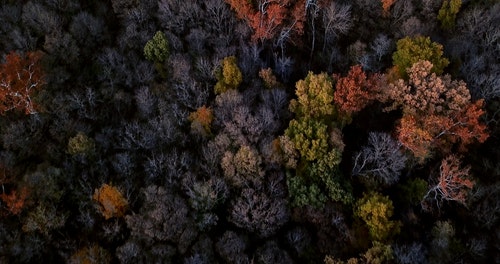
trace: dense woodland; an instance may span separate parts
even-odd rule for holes
[[[500,263],[500,2],[491,0],[88,0],[0,0],[0,263],[446,263]]]

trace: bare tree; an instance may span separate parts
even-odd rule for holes
[[[264,193],[256,191],[252,189],[244,189],[239,197],[231,203],[229,220],[239,227],[244,228],[251,232],[255,233],[262,237],[267,237],[275,233],[282,225],[288,221],[289,215],[285,199],[277,199],[270,197]]]
[[[217,242],[215,245],[218,254],[228,263],[239,263],[243,264],[246,263],[250,263],[250,260],[245,251],[247,247],[247,242],[244,237],[232,231],[225,231],[221,238]]]
[[[422,244],[416,243],[408,245],[394,245],[393,250],[396,261],[399,264],[422,264],[427,263],[426,255],[426,251]]]
[[[284,250],[279,247],[277,242],[272,240],[266,242],[263,246],[259,247],[256,251],[255,256],[259,263],[266,264],[284,264],[293,263],[292,259],[288,253]]]
[[[369,181],[381,184],[385,186],[392,185],[398,181],[401,171],[405,166],[406,159],[405,155],[401,152],[401,143],[394,139],[388,133],[371,132],[368,138],[368,142],[367,146],[363,147],[361,151],[354,155],[354,163],[352,172],[353,176],[358,176],[366,178]]]
[[[370,47],[378,61],[379,61],[383,58],[382,57],[390,53],[392,48],[393,48],[393,41],[384,34],[379,34],[373,41],[370,45]]]
[[[37,34],[40,36],[48,34],[53,31],[58,30],[62,27],[61,17],[54,12],[48,9],[44,6],[33,1],[29,1],[23,6],[22,19],[23,23]]]
[[[332,1],[323,11],[323,24],[324,30],[323,53],[325,53],[327,45],[331,43],[334,40],[340,35],[348,33],[352,26],[351,9],[351,5],[342,5]]]
[[[156,110],[156,98],[151,92],[149,88],[150,87],[141,87],[135,91],[135,96],[134,96],[140,117],[145,118],[149,118],[153,112],[154,111]]]

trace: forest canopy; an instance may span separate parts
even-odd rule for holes
[[[500,60],[500,3],[495,0],[155,0],[127,1],[34,0],[22,1],[0,0],[0,221],[0,263],[284,263],[500,263]]]

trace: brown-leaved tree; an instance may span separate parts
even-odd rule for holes
[[[41,52],[28,52],[24,55],[14,52],[12,52],[5,56],[5,62],[0,65],[0,112],[3,114],[10,110],[17,110],[25,112],[27,114],[33,114],[37,112],[35,103],[33,102],[32,97],[34,92],[42,87],[44,83],[40,62],[41,56]]]

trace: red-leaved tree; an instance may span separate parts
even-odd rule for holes
[[[14,52],[12,52],[5,56],[5,62],[0,65],[0,113],[4,114],[6,112],[15,109],[30,114],[36,113],[36,106],[32,100],[32,96],[35,91],[40,89],[44,85],[43,76],[40,64],[41,54],[40,52],[28,52],[24,55]]]
[[[439,208],[443,201],[455,201],[465,205],[468,192],[473,188],[474,184],[470,175],[470,165],[462,169],[460,160],[457,156],[451,155],[442,160],[440,168],[440,173],[437,182],[428,192],[425,196],[423,202],[424,208],[428,207],[428,202],[435,202]]]
[[[334,101],[342,111],[351,114],[361,110],[377,98],[381,76],[380,74],[375,74],[368,77],[359,64],[355,66],[352,66],[346,77],[337,77],[336,89],[334,95]]]
[[[290,36],[292,32],[299,35],[303,34],[303,30],[305,18],[305,0],[259,0],[255,1],[237,0],[226,0],[226,1],[236,13],[238,18],[245,20],[254,32],[252,36],[252,41],[261,41],[275,38],[279,34],[284,35],[279,37]]]
[[[6,194],[4,193],[0,194],[0,200],[4,203],[7,210],[13,215],[18,215],[22,210],[25,204],[26,199],[28,195],[28,192],[26,188],[21,188],[19,192],[18,192],[14,189],[10,194]]]

